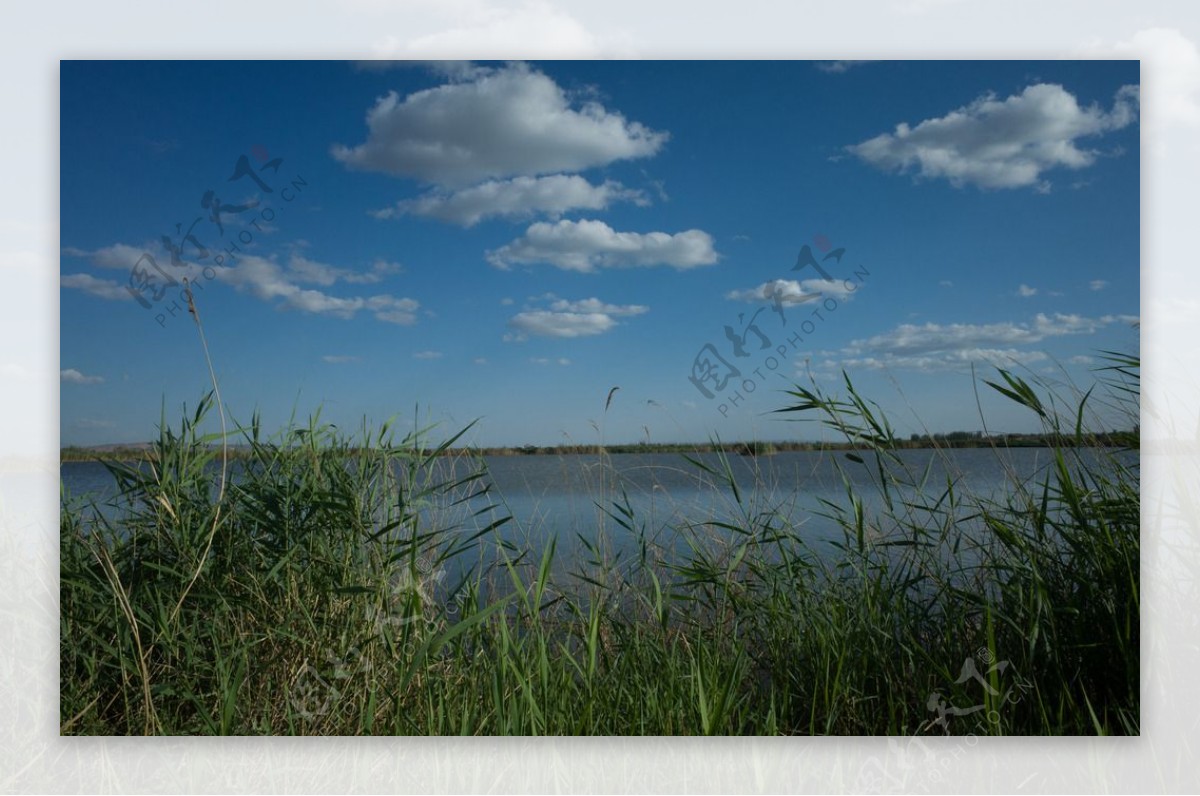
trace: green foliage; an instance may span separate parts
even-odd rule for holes
[[[572,560],[561,560],[559,539],[536,549],[514,543],[502,505],[493,504],[481,459],[468,455],[445,456],[459,437],[430,444],[428,428],[396,439],[387,425],[352,442],[319,420],[264,441],[256,418],[247,426],[225,490],[218,489],[221,451],[196,430],[212,405],[207,397],[175,430],[164,427],[147,461],[108,464],[120,488],[120,512],[97,513],[64,498],[61,523],[61,725],[64,734],[902,734],[943,731],[1006,734],[1138,733],[1139,729],[1139,476],[1136,463],[1089,432],[1089,407],[1101,398],[1137,417],[1137,360],[1114,355],[1097,394],[1064,399],[1003,370],[990,386],[1039,417],[1052,447],[1050,465],[1031,479],[1013,476],[1002,498],[968,493],[953,476],[935,479],[933,465],[912,466],[886,417],[846,379],[843,397],[797,386],[784,412],[836,429],[854,450],[833,454],[846,486],[845,500],[824,502],[824,514],[842,530],[838,542],[817,548],[784,513],[738,483],[729,456],[688,460],[731,498],[729,514],[680,524],[673,539],[651,538],[614,472],[601,478],[603,520]],[[933,727],[935,698],[980,709]],[[875,495],[859,493],[855,469],[868,476]],[[631,541],[614,554],[611,533]]]

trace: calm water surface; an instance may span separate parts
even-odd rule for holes
[[[842,538],[836,524],[821,514],[830,510],[822,501],[848,505],[843,473],[850,478],[869,511],[881,502],[868,466],[850,461],[843,452],[791,452],[759,457],[728,456],[741,501],[728,484],[675,454],[616,454],[602,458],[596,455],[546,455],[487,457],[486,462],[493,496],[503,507],[474,517],[465,506],[453,520],[469,532],[509,513],[513,519],[505,528],[506,537],[538,546],[555,534],[561,544],[574,545],[580,535],[591,540],[602,526],[617,543],[630,535],[600,508],[619,514],[612,504],[628,502],[638,525],[652,539],[682,525],[727,522],[745,528],[747,517],[772,516],[799,526],[805,537],[815,542]],[[950,477],[962,492],[999,498],[1010,490],[1014,478],[1023,480],[1038,473],[1051,462],[1052,452],[1041,448],[1019,448],[997,452],[989,449],[909,450],[899,452],[910,472],[928,475],[928,495],[940,492]],[[63,488],[67,495],[95,502],[105,514],[115,513],[115,483],[103,465],[96,462],[65,462],[61,470]],[[720,472],[722,468],[718,454],[698,454],[694,458]],[[466,462],[447,460],[445,466],[466,469]]]

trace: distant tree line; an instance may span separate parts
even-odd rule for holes
[[[442,455],[460,455],[468,452],[486,456],[565,455],[703,453],[722,452],[731,455],[770,455],[782,452],[863,450],[870,445],[844,442],[809,441],[741,441],[735,442],[685,443],[651,443],[645,442],[602,445],[570,444],[547,446],[532,445],[497,447],[447,448]],[[1085,446],[1139,448],[1139,428],[1131,430],[1083,434],[1078,438],[1071,434],[1015,433],[985,434],[979,431],[955,431],[947,433],[921,434],[913,433],[907,439],[895,438],[894,447],[903,449],[948,448]],[[61,461],[135,460],[153,458],[153,449],[145,445],[91,447],[72,446],[61,449]],[[248,452],[240,446],[230,446],[230,458],[240,458]],[[346,448],[347,455],[354,455],[362,449]]]

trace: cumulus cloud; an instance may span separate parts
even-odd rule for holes
[[[578,175],[558,175],[542,177],[518,177],[507,180],[491,180],[456,192],[434,191],[414,199],[402,201],[393,206],[373,213],[376,218],[390,218],[408,214],[432,218],[470,228],[488,217],[524,218],[536,214],[545,214],[555,218],[571,210],[604,210],[613,202],[626,201],[642,206],[650,204],[643,191],[625,188],[621,183],[610,180],[596,186]]]
[[[750,302],[768,301],[773,303],[777,298],[782,305],[789,306],[819,299],[819,294],[805,290],[799,281],[776,279],[753,288],[729,291],[725,297],[730,300]]]
[[[112,280],[99,279],[88,274],[80,273],[61,276],[61,286],[63,287],[81,290],[91,295],[110,300],[123,301],[132,300],[133,296],[126,287]]]
[[[1017,294],[1021,297],[1027,298],[1035,295],[1038,293],[1038,289],[1024,284],[1020,284],[1017,290]]]
[[[612,317],[604,313],[581,313],[542,311],[521,312],[509,320],[509,326],[516,331],[517,335],[514,339],[521,340],[530,335],[569,338],[602,334],[615,326],[616,322]]]
[[[1019,365],[1029,365],[1049,359],[1045,352],[1016,349],[994,349],[970,348],[934,352],[923,355],[900,355],[890,354],[878,357],[871,356],[845,359],[840,362],[840,368],[862,368],[878,370],[914,370],[926,373],[969,369],[973,365],[992,365],[1009,368]]]
[[[296,281],[328,286],[340,281],[352,284],[371,284],[381,282],[386,276],[403,272],[403,266],[380,259],[375,261],[369,270],[363,271],[342,268],[318,262],[299,255],[294,254],[289,258],[287,268]]]
[[[671,234],[660,232],[641,233],[616,231],[603,222],[592,220],[562,220],[556,223],[540,222],[531,225],[523,236],[500,248],[487,253],[488,262],[504,270],[514,265],[544,263],[566,270],[590,272],[600,268],[647,267],[663,265],[682,270],[715,263],[718,257],[709,234],[697,229]]]
[[[297,256],[292,258],[288,269],[296,281],[327,286],[334,284],[337,279],[336,271],[333,267]]]
[[[128,270],[141,258],[148,254],[168,274],[178,280],[187,278],[195,282],[213,278],[238,290],[268,302],[279,302],[278,306],[310,313],[351,319],[360,311],[369,312],[381,321],[405,325],[415,324],[420,306],[416,300],[384,294],[342,297],[300,286],[311,283],[325,288],[340,282],[351,284],[371,284],[404,269],[398,263],[376,260],[368,270],[362,271],[328,265],[294,253],[282,264],[275,259],[241,254],[230,265],[202,267],[195,263],[185,262],[183,267],[172,267],[168,256],[155,246],[136,247],[119,243],[92,251],[68,248],[62,252],[69,256],[85,257],[98,267]],[[117,298],[115,289],[124,289],[118,283],[96,279],[84,273],[62,278],[64,286],[82,289],[105,298]]]
[[[104,381],[103,377],[86,375],[76,369],[71,368],[61,370],[60,375],[61,381],[65,383],[88,385],[103,383]]]
[[[417,301],[407,298],[397,298],[387,294],[383,294],[363,299],[363,305],[367,311],[371,312],[377,320],[400,325],[412,325],[417,321],[416,312],[420,306]]]
[[[74,247],[63,247],[62,254],[71,257],[87,259],[98,267],[105,268],[130,270],[146,251],[146,247],[140,248],[121,243],[94,250],[87,250]]]
[[[332,156],[350,168],[412,178],[446,187],[459,187],[489,179],[571,172],[657,153],[669,137],[590,100],[577,102],[550,78],[530,66],[517,63],[494,69],[481,69],[469,78],[414,93],[402,99],[394,91],[379,99],[367,113],[368,139],[355,147],[335,145]]]
[[[285,269],[273,260],[254,256],[238,257],[237,266],[216,268],[217,279],[265,301],[282,300],[279,306],[316,314],[323,314],[346,319],[354,317],[360,310],[372,313],[377,320],[409,326],[416,322],[419,303],[413,299],[396,297],[386,294],[369,296],[339,297],[315,290],[302,288],[296,283],[297,275],[290,269]]]
[[[844,301],[849,300],[859,287],[852,282],[848,283],[844,280],[813,279],[791,280],[778,279],[761,284],[753,288],[729,291],[726,295],[726,299],[747,302],[769,302],[773,303],[777,300],[784,306],[791,306],[817,300],[823,297],[833,297]]]
[[[591,313],[602,313],[615,316],[632,316],[647,313],[650,308],[640,305],[618,305],[606,303],[594,297],[575,301],[559,299],[551,294],[546,297],[553,300],[549,308],[556,312]]]
[[[1115,319],[1113,315],[1098,319],[1091,319],[1075,314],[1057,313],[1053,315],[1040,313],[1029,323],[1004,322],[989,324],[946,324],[928,323],[921,325],[903,324],[886,334],[852,342],[848,348],[852,351],[866,350],[911,353],[957,348],[1037,343],[1049,337],[1093,332]]]
[[[913,172],[924,178],[945,178],[957,187],[969,183],[985,189],[1013,188],[1034,186],[1047,191],[1050,185],[1041,178],[1044,171],[1059,167],[1078,169],[1091,165],[1099,153],[1077,147],[1077,140],[1120,129],[1134,122],[1138,111],[1138,86],[1121,87],[1109,112],[1096,105],[1081,107],[1075,97],[1057,84],[1035,84],[1002,101],[989,94],[940,118],[927,119],[913,127],[901,122],[894,131],[846,148],[863,161],[884,171]]]
[[[566,338],[592,336],[605,333],[618,325],[617,318],[637,316],[648,312],[649,308],[641,305],[621,305],[611,304],[594,297],[578,300],[561,299],[550,293],[540,299],[549,302],[549,309],[530,308],[512,317],[507,324],[514,331],[504,338],[510,341],[524,341],[530,336]]]
[[[1028,347],[1050,338],[1093,333],[1114,322],[1137,323],[1137,316],[1107,315],[1097,319],[1074,314],[1057,313],[1050,315],[1039,313],[1029,323],[1004,322],[988,324],[903,324],[884,334],[853,341],[838,352],[826,352],[843,357],[840,362],[830,361],[830,366],[859,367],[874,369],[906,369],[928,372],[969,369],[972,364],[995,364],[1003,366],[1027,365],[1047,360],[1046,352]]]

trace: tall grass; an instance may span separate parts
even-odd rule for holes
[[[841,395],[797,386],[781,413],[822,423],[858,445],[837,458],[847,494],[822,509],[841,531],[835,544],[818,546],[796,524],[740,484],[727,457],[690,461],[731,494],[730,515],[681,523],[670,540],[651,535],[612,471],[600,499],[607,535],[628,542],[610,546],[598,529],[571,561],[559,562],[555,538],[538,548],[516,543],[479,457],[442,458],[458,435],[433,445],[427,428],[398,437],[387,426],[350,440],[317,420],[264,440],[257,418],[240,431],[250,455],[240,457],[223,494],[214,485],[217,453],[198,429],[213,403],[207,398],[172,431],[165,422],[150,459],[140,464],[110,463],[120,507],[97,513],[64,498],[61,545],[61,732],[75,734],[889,734],[939,733],[1050,734],[1138,733],[1139,729],[1139,476],[1134,455],[1089,444],[1091,408],[1102,397],[1136,424],[1138,362],[1114,355],[1097,391],[1065,399],[1004,370],[988,384],[1038,417],[1053,440],[1049,466],[1032,478],[1013,473],[1001,497],[970,493],[952,475],[935,483],[932,465],[912,466],[883,413],[846,381]],[[861,495],[854,469],[869,471],[875,495]]]

